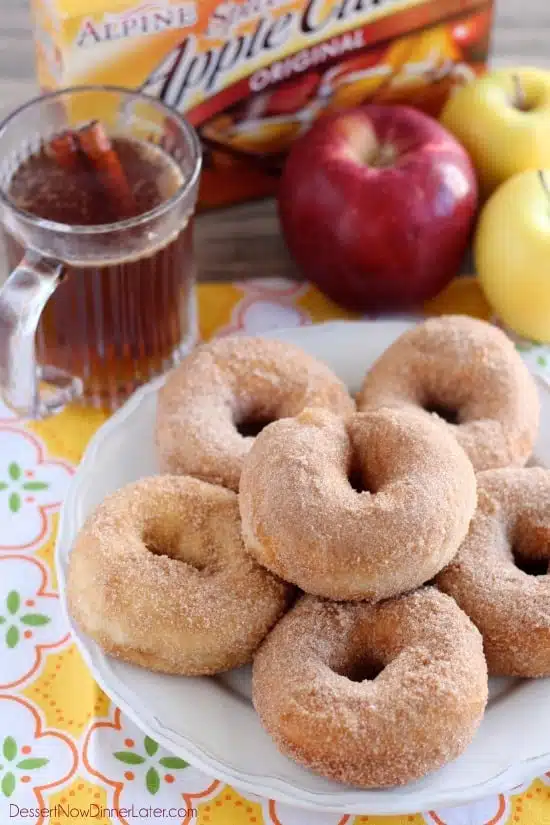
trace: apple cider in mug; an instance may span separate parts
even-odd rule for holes
[[[41,361],[75,375],[86,374],[87,392],[103,402],[120,392],[127,395],[152,373],[160,374],[189,333],[187,307],[194,274],[191,238],[193,224],[190,220],[174,236],[134,257],[121,259],[115,244],[111,250],[104,240],[104,259],[93,266],[75,265],[65,267],[65,279],[49,300],[44,310],[37,336],[38,355]],[[80,154],[68,145],[66,134],[54,138],[29,157],[17,168],[10,181],[8,195],[14,205],[33,216],[64,225],[91,227],[139,217],[173,198],[184,181],[179,167],[162,148],[124,137],[114,138],[110,150],[111,164],[106,175],[81,161]],[[7,232],[3,233],[9,269],[14,269],[23,256],[22,246]],[[80,133],[83,142],[85,131],[92,132],[92,148],[98,140],[100,125],[95,124]],[[88,327],[97,329],[97,347],[90,349]],[[112,363],[117,360],[116,386],[114,386]]]
[[[43,94],[12,112],[0,125],[0,229],[5,271],[10,273],[0,289],[0,389],[3,397],[17,413],[39,418],[50,414],[77,397],[97,406],[115,409],[138,387],[169,370],[188,352],[196,340],[195,279],[192,232],[201,163],[199,137],[186,121],[155,98],[114,86],[87,86]]]
[[[436,116],[452,90],[484,71],[489,47],[493,0],[199,0],[162,0],[142,3],[138,0],[33,0],[40,83],[45,90],[80,84],[108,83],[140,89],[183,113],[198,130],[205,153],[199,203],[203,206],[213,206],[273,193],[284,157],[293,141],[325,111],[331,112],[366,102],[410,103]]]
[[[71,375],[85,376],[87,397],[99,404],[114,404],[119,394],[122,400],[150,376],[162,373],[190,333],[187,309],[194,278],[192,254],[192,223],[191,219],[169,238],[130,257],[121,257],[116,240],[103,239],[103,255],[92,266],[83,262],[64,266],[64,279],[44,308],[36,339],[38,360]],[[24,213],[60,225],[85,228],[131,220],[151,212],[175,196],[183,182],[181,169],[162,148],[127,137],[116,137],[106,145],[106,136],[100,123],[92,123],[80,131],[78,147],[69,132],[60,133],[44,143],[14,170],[7,188],[7,196],[12,204]],[[4,228],[3,239],[10,270],[14,270],[25,254],[21,243]],[[138,241],[143,230],[139,227],[133,230]],[[97,341],[90,347],[91,329]]]

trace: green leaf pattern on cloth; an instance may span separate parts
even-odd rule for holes
[[[0,790],[2,795],[8,798],[12,796],[16,788],[17,782],[17,777],[13,770],[13,764],[16,759],[19,752],[19,748],[14,737],[8,734],[3,740],[1,746],[1,755],[0,759],[4,760],[9,764],[6,766],[0,764]],[[15,764],[14,768],[24,772],[37,770],[49,764],[50,759],[43,757],[30,757],[22,759]]]
[[[9,592],[6,601],[6,606],[8,611],[12,616],[18,612],[20,605],[20,594],[16,591],[13,590]]]
[[[16,767],[21,770],[35,770],[44,766],[50,761],[46,758],[29,758],[21,761],[16,764]]]
[[[131,771],[136,775],[132,781],[121,779],[129,795],[133,794],[131,801],[140,794],[143,799],[149,798],[149,804],[164,805],[164,794],[181,792],[178,782],[188,765],[184,759],[169,755],[152,739],[141,734],[134,728],[129,728],[129,734],[135,742],[129,749],[117,737],[117,730],[112,730],[113,740],[107,738],[103,717],[96,720],[92,706],[90,708],[92,718],[90,722],[98,725],[97,746],[93,754],[99,770],[109,764],[108,777],[115,776],[113,766],[116,762],[120,773],[116,773],[117,778]],[[61,501],[63,496],[57,493],[57,487],[63,489],[56,479],[47,485],[49,477],[41,466],[42,457],[28,462],[15,448],[3,451],[4,458],[0,461],[0,501],[4,505],[5,525],[12,525],[11,532],[6,528],[0,538],[4,540],[8,554],[20,545],[28,547],[23,553],[30,556],[38,547],[38,531],[28,533],[17,525],[24,525],[28,515],[38,511],[38,506],[31,503],[34,497],[40,504],[47,503],[46,490],[55,491],[56,499],[52,491],[52,501]],[[20,723],[11,725],[10,717],[6,716],[6,728],[15,736],[8,736],[0,730],[0,811],[11,803],[19,803],[19,793],[25,790],[32,793],[33,787],[41,785],[39,778],[48,760],[42,758],[48,751],[35,749],[32,724],[23,734]],[[10,582],[8,577],[8,584],[0,601],[0,677],[3,656],[17,658],[25,643],[24,632],[30,629],[37,639],[43,627],[52,628],[56,621],[55,611],[42,602],[32,606],[24,606],[28,595],[33,599],[35,590],[31,593],[21,582]],[[471,825],[498,821],[502,825],[512,819],[516,809],[510,808],[507,797],[495,802],[494,811],[488,801],[483,812],[469,812],[469,808],[460,810],[456,815],[440,815],[445,822],[472,821]],[[550,349],[526,342],[518,344],[518,349],[531,368],[545,374],[546,380],[550,382]],[[49,449],[54,449],[57,456],[62,457],[65,449],[63,423],[56,424],[51,426],[55,437],[50,445],[50,433],[44,440],[43,458],[47,458]],[[302,822],[302,816],[289,810],[286,814],[283,808],[276,821],[283,823]],[[535,825],[530,820],[530,802],[526,800],[527,810],[522,814],[518,811],[518,825]],[[49,760],[51,766],[58,762],[58,753],[62,750],[60,740],[41,740],[41,747],[51,747],[47,742],[57,743],[58,751],[51,746],[56,757]],[[193,791],[199,791],[200,778],[195,779],[195,772],[190,769],[185,774]],[[6,593],[16,587],[20,590],[11,599],[19,598],[19,602],[11,601],[12,611],[7,608]],[[232,811],[227,809],[220,796],[222,818],[232,822]],[[112,790],[106,788],[105,804],[115,806]],[[536,790],[550,789],[548,777],[543,777]],[[45,795],[46,805],[58,794],[58,789],[54,788]],[[19,783],[24,772],[32,775],[32,783]],[[50,572],[51,564],[42,555],[38,558]],[[57,727],[54,716],[58,711],[51,710],[51,728]],[[46,540],[51,541],[54,532],[50,523]],[[23,745],[33,745],[33,752],[22,752]],[[171,784],[171,777],[165,782],[167,773],[177,776],[177,781]],[[426,822],[435,823],[436,818],[425,814]],[[8,445],[18,437],[14,427],[10,425],[14,432]],[[48,652],[46,659],[52,662],[56,654]],[[265,808],[264,815],[265,823],[272,821]],[[27,428],[24,423],[16,424],[23,433]],[[7,648],[8,639],[13,646],[13,655]],[[76,455],[76,447],[71,446],[73,461]],[[339,815],[334,817],[334,825],[343,818]],[[121,758],[120,754],[132,754],[129,759]],[[18,461],[9,461],[5,456],[14,456]],[[41,614],[42,609],[47,611],[53,618]],[[81,686],[80,681],[74,685],[76,692]],[[204,788],[211,783],[204,777]],[[275,297],[271,299],[273,306],[279,300]],[[21,689],[17,688],[12,692],[18,694]],[[0,816],[0,825],[4,825],[4,820]],[[118,749],[115,759],[112,753]],[[34,701],[41,706],[39,698]],[[31,475],[30,470],[35,471],[36,475]],[[304,823],[308,817],[303,814]],[[505,803],[506,809],[499,807]],[[32,719],[30,710],[27,715]],[[61,775],[61,768],[56,776]]]
[[[27,613],[19,615],[21,607],[21,595],[15,590],[11,590],[8,594],[5,601],[5,615],[0,615],[0,625],[8,623],[4,638],[5,644],[8,649],[13,649],[18,645],[21,639],[21,632],[18,626],[17,622],[27,627],[37,628],[45,626],[51,622],[51,618],[45,614],[37,613]]]
[[[151,767],[147,772],[146,777],[146,787],[150,794],[155,795],[158,791],[160,787],[160,777],[158,772],[155,767]]]
[[[184,760],[177,757],[168,756],[170,757],[163,757],[159,760],[159,764],[164,767],[168,769],[176,769],[174,770],[182,769],[188,767],[188,763]]]
[[[6,646],[10,649],[15,648],[19,642],[20,638],[20,633],[18,627],[14,625],[11,625],[6,632],[5,638]]]
[[[23,468],[16,461],[12,461],[8,464],[7,471],[7,480],[0,481],[0,493],[7,493],[8,497],[8,506],[11,513],[15,515],[20,512],[23,506],[23,499],[22,492],[27,493],[39,492],[49,489],[49,483],[39,480],[31,480],[25,481]]]
[[[3,742],[2,749],[2,754],[4,758],[8,761],[13,761],[17,754],[18,750],[17,745],[15,739],[11,736],[6,736]]]
[[[157,751],[159,746],[154,740],[147,736],[146,736],[144,740],[144,747],[146,752],[150,757],[154,756]]]
[[[1,781],[0,786],[2,792],[5,797],[11,797],[15,789],[16,785],[16,781],[15,776],[12,772],[8,772],[3,776]]]
[[[48,616],[41,614],[26,614],[20,617],[20,622],[28,626],[35,627],[42,626],[47,624],[52,620]]]
[[[188,763],[184,760],[174,756],[163,756],[157,759],[156,757],[159,750],[159,744],[149,736],[145,736],[143,740],[143,747],[145,756],[132,750],[118,751],[113,753],[114,757],[119,761],[127,765],[142,765],[146,768],[145,777],[145,786],[148,792],[152,795],[156,795],[161,787],[161,781],[163,773],[160,769],[177,770],[181,770],[188,767]]]
[[[124,763],[130,765],[134,765],[141,764],[145,762],[145,758],[136,753],[123,751],[114,753],[115,758]]]

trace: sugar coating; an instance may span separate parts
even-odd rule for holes
[[[492,324],[464,316],[446,316],[430,319],[408,331],[394,342],[376,362],[366,376],[357,400],[360,411],[383,406],[410,406],[420,410],[432,406],[445,407],[458,413],[459,424],[446,424],[466,452],[477,471],[508,466],[523,466],[531,454],[538,429],[539,415],[539,400],[534,380],[509,338]]]
[[[328,367],[294,346],[280,341],[240,336],[221,339],[196,348],[170,376],[159,394],[156,433],[156,439],[161,467],[164,472],[188,474],[238,491],[242,462],[255,439],[240,434],[236,425],[246,420],[265,421],[296,415],[305,407],[326,407],[343,415],[354,411],[355,406],[344,385]]]
[[[261,432],[246,459],[241,478],[239,499],[245,545],[262,565],[309,593],[339,600],[378,600],[409,591],[429,580],[451,560],[465,536],[476,505],[476,480],[472,465],[457,442],[437,419],[420,415],[413,409],[386,409],[354,414],[343,419],[325,410],[306,410],[295,418],[274,422]],[[360,469],[368,490],[357,493],[347,478],[354,468]]]
[[[506,336],[486,323],[456,316],[430,320],[400,338],[372,368],[358,397],[359,414],[342,383],[323,365],[286,343],[244,337],[225,339],[197,348],[169,378],[159,397],[156,437],[162,469],[197,476],[163,476],[130,485],[107,499],[84,526],[71,556],[68,590],[70,612],[77,623],[111,654],[156,671],[194,675],[215,673],[248,662],[257,648],[253,672],[253,699],[262,723],[282,752],[323,776],[363,788],[405,784],[439,768],[463,752],[475,734],[487,702],[487,671],[480,633],[452,599],[430,586],[402,596],[437,575],[437,585],[453,596],[481,629],[491,672],[527,676],[550,675],[550,576],[532,578],[515,567],[512,548],[519,546],[525,557],[550,559],[550,472],[538,469],[497,470],[479,474],[480,504],[467,532],[476,504],[475,467],[523,464],[531,452],[538,424],[539,407],[535,384]],[[236,425],[247,420],[272,421],[256,439],[240,435]],[[282,579],[325,597],[351,600],[346,603],[306,595],[284,616],[296,591]],[[456,427],[422,408],[447,407],[459,413]],[[358,470],[367,489],[357,493],[348,480]]]
[[[363,788],[401,785],[434,771],[462,753],[472,739],[481,720],[488,696],[487,671],[479,632],[453,600],[429,587],[414,593],[374,605],[363,603],[335,603],[309,596],[303,597],[272,631],[255,656],[253,670],[253,701],[265,728],[283,753],[323,776]],[[367,664],[383,670],[375,678],[357,682],[346,677]]]
[[[84,525],[71,552],[68,585],[69,611],[78,625],[110,654],[153,670],[188,675],[211,674],[244,664],[288,605],[293,589],[260,567],[243,549],[236,493],[189,477],[156,476],[128,485],[106,498]]]
[[[526,559],[550,561],[550,471],[539,467],[509,468],[483,472],[478,475],[479,503],[467,537],[454,560],[435,580],[439,588],[452,596],[481,631],[490,674],[495,675],[537,677],[550,675],[550,575],[532,576],[518,568],[514,559],[514,548]]]

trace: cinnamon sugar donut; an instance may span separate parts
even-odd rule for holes
[[[472,739],[484,713],[488,691],[487,672],[480,633],[452,600],[430,587],[374,606],[364,603],[335,604],[306,595],[277,625],[255,655],[253,670],[253,701],[264,727],[284,754],[325,777],[363,788],[402,785],[439,768],[463,752]]]
[[[476,481],[472,465],[455,439],[437,420],[422,416],[413,410],[384,409],[367,413],[357,413],[343,419],[325,410],[307,410],[295,418],[274,422],[259,435],[243,467],[239,497],[245,546],[263,566],[307,592],[338,600],[383,599],[414,588],[429,580],[452,559],[467,531],[476,503]]]
[[[488,323],[464,316],[447,316],[431,319],[415,327],[396,340],[377,361],[368,373],[358,397],[359,410],[391,405],[407,406],[437,414],[448,421],[448,426],[468,455],[477,471],[501,467],[524,465],[531,454],[538,429],[539,401],[535,382],[512,343],[502,331]]]
[[[275,340],[246,337],[233,337],[218,340],[198,348],[173,372],[159,394],[156,435],[161,468],[164,472],[187,474],[237,490],[243,461],[254,440],[253,436],[268,422],[297,414],[306,407],[326,407],[338,413],[345,414],[352,412],[355,406],[342,382],[325,366],[295,346]]]
[[[534,468],[510,468],[484,472],[478,475],[479,503],[467,537],[453,562],[436,578],[437,586],[452,596],[473,621],[481,632],[490,674],[499,675],[537,677],[550,675],[550,576],[547,571],[550,560],[550,470]]]
[[[149,669],[173,674],[204,675],[222,671],[247,663],[263,638],[286,608],[290,588],[259,566],[243,549],[236,493],[189,477],[156,476],[133,483],[109,496],[88,519],[71,551],[68,581],[68,609],[76,623],[108,653]]]

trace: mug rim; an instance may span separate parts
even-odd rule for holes
[[[17,206],[0,187],[0,201],[22,221],[31,227],[58,233],[89,236],[106,234],[110,232],[136,228],[143,224],[162,216],[183,200],[198,185],[202,164],[202,152],[199,138],[192,124],[176,110],[169,107],[162,101],[137,89],[110,84],[80,84],[37,95],[16,108],[0,122],[0,140],[8,127],[24,112],[45,101],[54,100],[64,95],[88,92],[103,92],[121,94],[139,99],[155,105],[167,115],[177,121],[191,148],[193,167],[191,174],[179,187],[177,191],[167,199],[148,211],[136,216],[113,222],[93,225],[70,224],[42,218]]]

